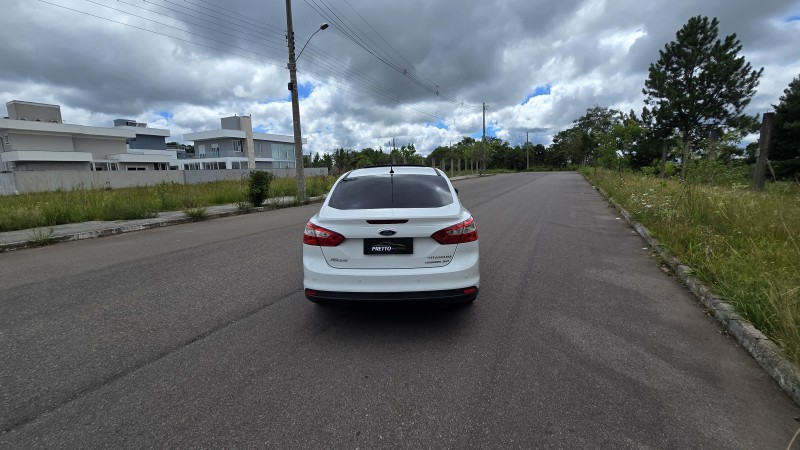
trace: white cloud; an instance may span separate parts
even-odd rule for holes
[[[396,66],[391,68],[344,36],[335,26],[316,35],[299,62],[300,82],[313,85],[312,93],[301,101],[301,117],[307,152],[324,152],[339,148],[385,147],[395,137],[398,146],[413,142],[422,153],[481,132],[481,103],[489,105],[487,118],[498,136],[518,144],[531,129],[537,142],[545,142],[593,105],[640,111],[648,65],[657,59],[659,51],[691,15],[719,16],[722,35],[736,32],[743,44],[742,54],[756,67],[766,68],[749,113],[766,112],[800,71],[800,21],[785,20],[800,11],[799,1],[769,0],[732,4],[726,0],[691,1],[585,0],[527,0],[439,2],[408,0],[401,2],[350,1],[358,16],[346,5],[333,5],[366,35],[361,44]],[[79,0],[52,0],[59,4],[176,38],[167,37],[39,2],[6,2],[0,22],[0,114],[11,99],[60,104],[67,122],[110,127],[114,118],[131,118],[169,129],[177,140],[185,133],[219,127],[219,118],[236,114],[251,114],[255,125],[271,133],[290,134],[292,129],[284,37],[285,19],[282,4],[249,0],[211,1],[229,15],[213,17],[195,7],[194,17],[167,12],[165,0],[112,2],[108,5],[151,19],[145,20]],[[303,2],[294,2],[294,22],[299,47],[324,19]],[[541,86],[550,86],[550,94],[528,97]]]

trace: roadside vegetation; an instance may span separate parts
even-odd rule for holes
[[[694,276],[701,280],[715,293],[734,305],[741,315],[777,343],[796,364],[800,364],[800,182],[777,182],[768,184],[764,192],[753,192],[744,178],[741,184],[716,185],[689,183],[652,176],[586,168],[582,172],[598,186],[604,190],[642,224],[683,263],[692,268]]]
[[[745,137],[759,131],[760,121],[766,130],[770,121],[743,113],[756,89],[762,70],[752,68],[739,53],[742,47],[735,34],[719,39],[717,18],[691,17],[650,67],[643,91],[646,107],[637,115],[595,105],[573,122],[573,126],[556,134],[548,151],[565,152],[571,161],[581,163],[581,173],[609,194],[638,221],[714,293],[732,304],[741,316],[773,340],[793,363],[800,365],[800,77],[793,79],[775,106],[772,140],[762,142],[761,150],[769,149],[765,184],[754,176],[760,142],[742,145]]]
[[[222,181],[193,185],[187,185],[163,182],[153,186],[118,189],[57,191],[53,192],[33,193],[11,196],[0,196],[0,232],[47,227],[62,224],[92,221],[133,220],[153,217],[160,211],[183,211],[193,219],[203,219],[209,206],[235,203],[240,205],[247,203],[248,179],[238,181]],[[270,181],[266,198],[281,198],[296,195],[295,178],[277,178]],[[333,184],[334,177],[307,177],[306,182],[306,193],[311,197],[325,194]]]

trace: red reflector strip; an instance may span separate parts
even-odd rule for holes
[[[309,289],[305,289],[305,295],[312,297],[316,297],[318,294],[319,293],[315,290]]]
[[[466,294],[472,294],[476,292],[477,292],[477,288],[473,287],[469,287],[471,288],[467,288],[463,289],[463,293]]]
[[[367,220],[366,222],[370,224],[400,224],[407,223],[409,219],[393,219],[391,220]]]

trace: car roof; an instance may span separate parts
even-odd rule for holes
[[[386,175],[392,172],[395,174],[414,174],[436,176],[442,176],[441,172],[433,168],[424,166],[390,165],[384,166],[376,166],[357,169],[353,170],[347,174],[347,177],[364,176]]]

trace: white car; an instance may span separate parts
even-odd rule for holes
[[[304,289],[306,297],[313,302],[410,300],[423,302],[468,303],[477,297],[480,283],[478,238],[476,224],[470,212],[460,203],[456,190],[443,172],[430,167],[393,165],[351,170],[337,180],[320,210],[306,225],[303,238]]]

